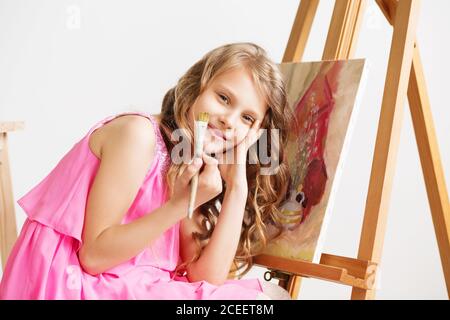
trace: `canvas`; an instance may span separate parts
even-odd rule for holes
[[[294,118],[290,125],[288,146],[286,150],[291,176],[288,195],[279,208],[281,213],[275,217],[276,223],[267,225],[271,239],[264,253],[269,255],[314,262],[319,262],[326,226],[333,209],[333,195],[337,188],[352,130],[358,110],[358,102],[366,75],[364,59],[349,60],[290,63],[283,63],[279,65],[287,85],[289,104],[293,111]]]

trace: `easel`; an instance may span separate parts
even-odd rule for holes
[[[255,264],[269,268],[271,277],[279,279],[279,285],[287,289],[293,299],[298,296],[301,277],[317,278],[353,286],[351,299],[374,299],[375,295],[374,285],[376,276],[377,266],[381,259],[388,207],[399,141],[405,98],[408,97],[424,177],[448,293],[450,297],[450,206],[434,128],[418,46],[416,40],[416,30],[419,12],[419,0],[375,0],[388,21],[393,27],[393,36],[374,154],[358,255],[358,259],[322,254],[319,264],[261,255],[255,258]],[[322,60],[348,59],[352,57],[356,46],[356,41],[366,2],[365,0],[336,0]],[[301,0],[285,53],[282,62],[297,62],[301,60],[319,2],[319,0]]]
[[[10,171],[7,139],[8,137],[8,132],[24,129],[24,122],[0,122],[0,250],[2,265],[2,270],[5,268],[6,262],[13,245],[17,238],[17,232],[13,194],[11,175]]]

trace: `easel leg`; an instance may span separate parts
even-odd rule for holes
[[[12,188],[12,184],[8,157],[7,134],[5,131],[0,134],[0,250],[3,270],[4,268],[11,249],[17,237],[17,233]]]
[[[421,61],[417,44],[414,51],[412,70],[409,83],[408,95],[411,114],[425,182],[436,235],[443,269],[445,278],[448,295],[450,298],[450,210],[449,199],[447,190],[436,137],[424,75]]]
[[[362,19],[363,14],[365,10],[366,4],[366,0],[336,0],[336,2],[333,13],[323,53],[322,60],[334,60],[351,58],[356,48],[357,40]]]
[[[365,213],[358,255],[358,259],[373,261],[379,264],[383,246],[388,209],[397,154],[405,99],[407,95],[408,81],[411,70],[419,9],[419,0],[399,0],[397,8],[391,49],[377,136]],[[353,288],[352,293],[352,299],[373,299],[376,291]]]
[[[301,0],[290,35],[287,47],[286,48],[282,62],[296,62],[301,61],[303,56],[306,44],[309,37],[312,25],[317,9],[320,0]]]
[[[418,45],[416,43],[414,51],[412,67],[409,83],[408,92],[409,104],[418,148],[431,211],[436,235],[440,253],[441,261],[446,281],[448,295],[450,298],[450,208],[448,194],[446,186],[435,132],[421,59]],[[396,11],[396,4],[394,0],[377,0],[377,3],[392,26]]]
[[[298,296],[301,284],[302,278],[303,277],[297,276],[291,276],[288,281],[287,284],[286,288],[292,298],[296,299]]]

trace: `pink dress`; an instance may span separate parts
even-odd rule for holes
[[[94,125],[85,136],[64,156],[53,170],[37,185],[17,201],[27,215],[19,236],[9,256],[0,285],[0,299],[188,299],[254,299],[263,291],[260,279],[227,280],[222,286],[215,286],[205,281],[189,282],[186,277],[175,276],[174,271],[179,261],[179,223],[172,226],[150,246],[131,259],[96,276],[84,272],[80,265],[77,254],[82,242],[82,233],[88,194],[101,161],[91,151],[88,144],[90,134],[99,127],[119,116],[129,114],[138,114],[147,118],[152,122],[157,139],[156,156],[131,206],[124,217],[122,223],[127,223],[145,214],[149,214],[167,201],[168,190],[164,177],[170,161],[157,121],[150,115],[138,112],[125,112],[107,118]]]

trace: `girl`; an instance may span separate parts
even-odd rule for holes
[[[252,267],[252,256],[259,253],[267,242],[266,223],[272,223],[279,204],[284,199],[289,177],[283,154],[290,114],[283,80],[279,70],[262,48],[250,43],[236,43],[222,46],[208,53],[190,69],[164,97],[161,115],[149,115],[138,112],[128,112],[106,118],[95,125],[63,158],[47,177],[18,201],[28,216],[7,262],[0,288],[1,299],[244,299],[267,298],[268,287],[257,279],[230,279],[234,273],[241,270],[240,278]],[[173,161],[177,144],[174,133],[180,129],[192,148],[194,120],[200,112],[208,112],[210,116],[203,156],[186,164]],[[278,156],[278,168],[270,175],[262,175],[260,159],[250,164],[248,150],[261,136],[263,129],[279,129],[279,148],[273,147],[269,137],[269,154]],[[193,220],[186,218],[189,194],[189,180],[198,172],[200,176]],[[279,290],[275,298],[286,297],[286,292],[274,285]],[[218,161],[231,153],[234,161]]]

